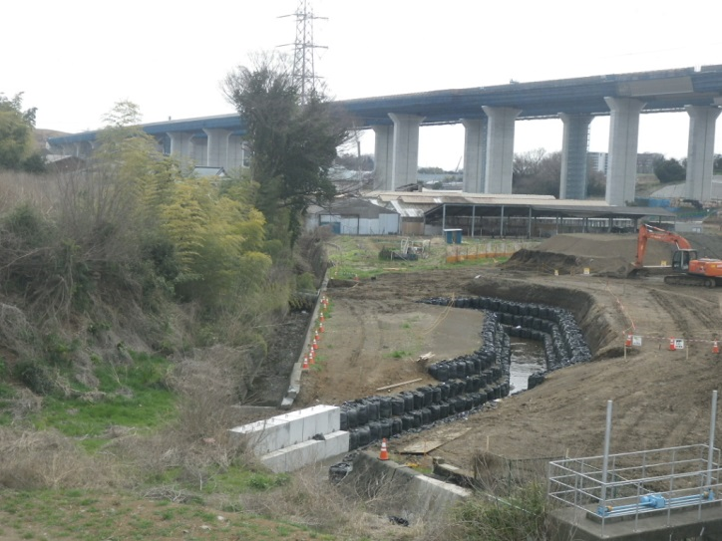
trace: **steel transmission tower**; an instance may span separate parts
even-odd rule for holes
[[[326,48],[313,43],[313,19],[326,19],[322,17],[315,17],[309,0],[299,0],[298,7],[294,15],[296,19],[296,36],[294,44],[294,56],[292,72],[292,76],[299,89],[301,103],[306,103],[316,88],[316,80],[314,60],[314,49],[319,48]]]

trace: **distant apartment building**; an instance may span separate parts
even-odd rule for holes
[[[657,160],[664,159],[664,155],[659,153],[641,153],[637,155],[637,174],[650,174],[654,173],[654,164]],[[608,153],[602,152],[588,152],[589,172],[603,172],[606,176],[608,167],[609,157]]]
[[[600,152],[588,152],[589,173],[597,172],[601,172],[607,175],[608,159],[608,153]]]

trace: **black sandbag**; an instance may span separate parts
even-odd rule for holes
[[[449,370],[448,363],[444,362],[442,363],[437,363],[437,372],[436,379],[443,382],[447,381],[449,378]]]
[[[392,420],[392,435],[397,435],[402,433],[403,428],[402,423],[402,419],[399,417],[394,417]]]
[[[357,429],[358,435],[358,447],[364,447],[370,443],[370,431],[368,425],[361,427]]]
[[[414,410],[418,410],[422,408],[424,403],[424,394],[418,391],[415,391],[411,394],[413,394],[413,398]]]
[[[369,422],[377,420],[380,418],[379,409],[380,405],[379,404],[379,398],[373,398],[368,400],[367,404],[368,416]]]
[[[379,415],[380,419],[386,419],[392,417],[392,406],[390,397],[383,397],[379,399]]]
[[[413,411],[414,409],[414,400],[413,395],[412,393],[407,391],[407,392],[402,393],[402,397],[404,398],[404,409],[405,413],[409,413]]]
[[[433,402],[433,392],[431,388],[429,387],[423,387],[418,390],[424,395],[424,407],[429,407]]]
[[[382,437],[381,432],[381,423],[378,421],[372,421],[368,423],[369,433],[369,438],[371,442],[378,441]]]
[[[368,411],[367,406],[364,402],[357,404],[356,408],[357,410],[357,416],[358,426],[362,426],[368,423]]]
[[[393,423],[391,419],[384,419],[380,421],[381,431],[381,438],[391,438],[392,434],[392,427]]]
[[[351,429],[358,427],[358,421],[357,410],[355,406],[350,406],[347,410],[348,427]]]
[[[348,422],[347,413],[345,409],[340,409],[340,430],[341,430],[345,431],[349,429]]]
[[[349,451],[351,451],[355,450],[358,446],[358,434],[356,429],[354,429],[349,431]]]
[[[399,396],[395,396],[391,398],[392,414],[394,416],[398,416],[403,415],[404,411],[404,401],[403,397]]]
[[[448,417],[450,408],[448,402],[443,402],[439,405],[440,409],[440,418],[442,419],[446,419],[444,418]]]

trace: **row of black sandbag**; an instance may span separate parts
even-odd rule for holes
[[[477,392],[449,398],[448,400],[419,409],[412,410],[399,416],[368,421],[364,424],[353,427],[348,426],[349,417],[349,409],[344,410],[342,406],[341,429],[349,431],[349,451],[354,450],[385,438],[390,438],[408,431],[417,431],[430,428],[440,422],[448,422],[457,416],[478,409],[486,403],[496,398],[500,398],[508,394],[508,385],[503,384],[483,392]]]

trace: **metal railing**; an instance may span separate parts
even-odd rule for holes
[[[704,444],[693,445],[581,458],[567,459],[549,462],[549,498],[584,512],[580,515],[601,523],[603,529],[607,521],[626,519],[638,521],[648,515],[667,515],[668,519],[673,511],[686,510],[697,510],[700,517],[703,506],[720,505],[720,449]]]

